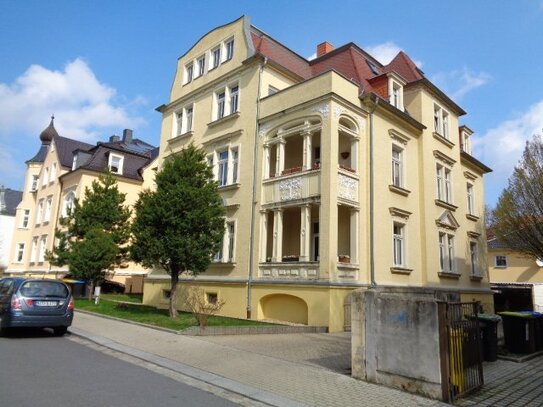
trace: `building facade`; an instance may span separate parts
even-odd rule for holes
[[[491,287],[494,293],[495,310],[498,312],[503,311],[534,311],[543,312],[543,261],[519,252],[508,247],[494,236],[488,239],[488,254],[489,276]]]
[[[163,114],[159,162],[192,142],[206,150],[227,211],[223,244],[208,270],[195,278],[187,277],[185,283],[202,285],[211,301],[218,297],[226,301],[221,313],[234,317],[279,320],[329,327],[331,331],[343,330],[349,321],[349,295],[354,289],[380,285],[458,290],[465,300],[480,299],[486,308],[493,308],[486,269],[486,239],[483,224],[483,175],[490,170],[471,154],[471,129],[458,123],[464,111],[426,78],[403,51],[385,66],[352,42],[336,49],[326,42],[318,46],[316,59],[308,61],[249,23],[247,16],[209,31],[179,59],[169,101],[157,109]],[[145,280],[144,303],[167,306],[170,279],[163,271],[155,270]]]
[[[41,145],[37,154],[26,162],[27,166],[22,199],[17,208],[9,264],[6,274],[57,278],[65,276],[69,271],[67,267],[52,266],[45,258],[46,252],[52,250],[55,243],[55,229],[60,227],[59,221],[61,217],[66,216],[75,199],[83,199],[85,190],[105,171],[109,170],[116,178],[119,191],[126,194],[125,205],[131,206],[135,203],[142,188],[150,188],[153,184],[154,174],[152,169],[158,156],[158,149],[138,139],[134,139],[131,130],[125,130],[122,139],[114,135],[106,142],[93,145],[59,136],[55,128],[52,117],[50,125],[40,134]],[[114,271],[110,278],[125,285],[128,292],[141,292],[143,288],[143,277],[148,271],[133,263],[128,263]]]
[[[12,235],[13,228],[15,224],[15,220],[16,208],[22,198],[22,191],[18,191],[7,188],[0,184],[0,276],[8,266],[10,255]]]

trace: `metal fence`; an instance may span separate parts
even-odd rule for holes
[[[480,328],[477,314],[479,307],[479,302],[471,302],[467,303],[445,303],[445,317],[443,322],[445,326],[443,330],[447,336],[445,349],[447,365],[446,371],[449,379],[444,382],[450,403],[451,402],[482,387],[483,383],[483,377]]]

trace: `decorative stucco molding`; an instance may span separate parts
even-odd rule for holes
[[[302,196],[302,177],[296,177],[294,178],[289,178],[281,181],[279,184],[280,200],[284,201],[296,199],[300,199]]]
[[[338,182],[339,186],[338,197],[346,199],[352,201],[357,201],[357,187],[358,181],[355,179],[346,176],[342,174],[338,174]]]

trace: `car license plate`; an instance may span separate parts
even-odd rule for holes
[[[47,307],[53,307],[57,306],[57,302],[55,301],[36,301],[35,304],[36,306]]]

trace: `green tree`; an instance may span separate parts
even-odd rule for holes
[[[132,227],[133,238],[131,249],[131,257],[148,268],[161,267],[171,276],[169,311],[171,318],[177,317],[177,288],[180,274],[185,273],[194,276],[206,270],[218,249],[224,233],[224,208],[211,169],[207,164],[205,152],[191,144],[177,154],[172,155],[165,160],[163,167],[156,175],[156,191],[142,191],[135,206],[135,217]]]
[[[495,208],[491,213],[491,218],[489,222],[492,231],[499,240],[511,248],[533,257],[543,259],[543,143],[541,135],[535,135],[532,140],[527,142],[522,157],[508,181],[508,185],[502,193]]]
[[[47,252],[47,259],[54,265],[63,266],[68,264],[71,275],[75,278],[91,281],[90,299],[95,285],[104,279],[107,272],[126,261],[128,257],[128,243],[130,235],[130,228],[129,224],[130,210],[124,206],[125,194],[119,192],[116,180],[110,173],[102,174],[97,180],[92,182],[91,188],[86,187],[83,202],[75,201],[67,216],[60,219],[61,228],[57,229],[55,233],[58,243],[52,252]]]

